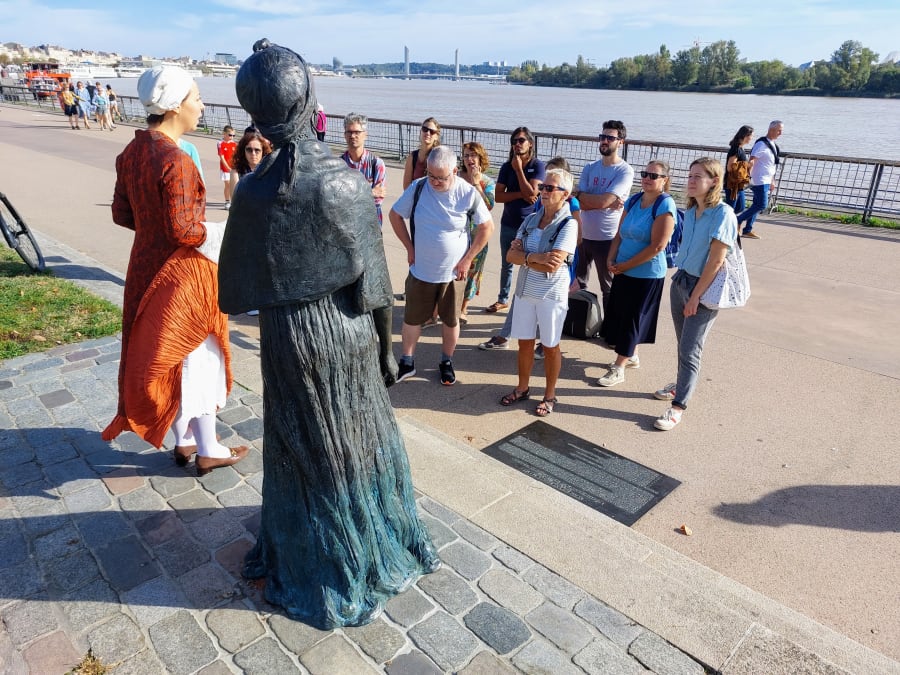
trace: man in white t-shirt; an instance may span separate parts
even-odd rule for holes
[[[767,134],[756,141],[751,150],[750,163],[750,185],[753,197],[751,206],[738,215],[738,227],[743,226],[742,236],[752,239],[760,239],[759,235],[753,231],[753,226],[758,215],[768,207],[770,193],[775,184],[775,175],[777,167],[780,162],[780,150],[775,141],[783,133],[783,121],[775,120],[770,123]]]
[[[617,232],[625,201],[631,190],[634,177],[634,169],[618,155],[619,149],[625,144],[626,128],[620,120],[610,120],[603,123],[599,147],[601,159],[584,167],[575,196],[580,201],[583,239],[578,249],[578,260],[576,266],[576,278],[581,288],[587,288],[591,263],[593,262],[599,278],[603,301],[604,317],[612,282],[612,275],[608,270],[607,259],[611,244]]]
[[[421,332],[421,325],[432,316],[435,305],[443,323],[442,356],[439,365],[442,385],[450,386],[456,382],[452,359],[459,336],[459,320],[468,271],[474,258],[486,245],[493,230],[491,215],[479,193],[473,186],[457,177],[457,156],[448,146],[437,146],[428,156],[426,177],[412,183],[393,206],[388,217],[395,233],[408,252],[409,271],[405,289],[406,305],[401,336],[402,348],[397,381],[402,381],[415,375],[414,351]],[[470,238],[469,219],[475,224]],[[404,219],[411,220],[409,229]]]

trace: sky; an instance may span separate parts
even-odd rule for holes
[[[883,58],[900,47],[900,3],[895,0],[795,0],[741,2],[736,0],[644,0],[640,2],[520,0],[512,14],[507,8],[514,4],[464,0],[440,3],[421,0],[167,0],[129,2],[102,0],[0,0],[0,43],[15,42],[30,46],[50,44],[68,48],[115,52],[128,56],[179,57],[202,59],[221,51],[246,59],[255,40],[264,37],[294,49],[312,63],[330,63],[335,56],[345,64],[403,62],[404,46],[409,46],[411,61],[453,63],[456,48],[462,65],[503,60],[514,66],[529,58],[552,66],[575,62],[579,54],[596,66],[606,66],[616,58],[656,52],[663,43],[671,53],[721,40],[734,40],[742,58],[751,61],[779,59],[794,66],[816,59],[827,59],[846,40],[857,40]]]

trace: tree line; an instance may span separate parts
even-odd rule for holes
[[[830,61],[815,62],[803,69],[787,65],[779,60],[748,62],[742,59],[734,41],[718,41],[701,48],[697,46],[679,51],[673,56],[664,44],[660,46],[658,53],[616,59],[607,67],[596,67],[579,55],[574,65],[566,63],[552,68],[530,59],[511,69],[507,79],[511,82],[539,86],[573,87],[577,88],[739,92],[777,94],[878,96],[894,96],[900,94],[900,65],[893,63],[877,64],[879,55],[857,41],[847,40],[833,53]]]

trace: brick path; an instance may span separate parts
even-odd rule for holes
[[[433,500],[419,494],[419,509],[440,551],[443,567],[388,603],[384,615],[366,627],[323,632],[289,619],[262,599],[258,585],[243,581],[238,570],[258,528],[262,469],[262,401],[259,395],[237,386],[219,417],[218,431],[227,445],[250,444],[253,450],[243,462],[196,479],[193,465],[179,469],[168,452],[158,451],[131,433],[108,445],[98,434],[114,414],[120,340],[107,337],[8,361],[0,369],[0,536],[0,671],[12,673],[63,673],[90,650],[106,664],[119,664],[114,673],[307,673],[327,675],[384,672],[392,675],[436,673],[704,673],[704,667],[651,632]]]

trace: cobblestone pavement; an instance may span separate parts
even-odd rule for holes
[[[452,672],[465,673],[705,673],[702,666],[667,642],[437,502],[419,494],[419,510],[440,551],[444,566],[389,602],[382,617],[366,627],[323,632],[289,619],[263,600],[259,584],[245,582],[238,572],[258,526],[262,472],[262,397],[237,386],[219,417],[219,433],[227,445],[249,444],[253,450],[242,463],[196,478],[193,466],[176,467],[169,452],[158,451],[131,433],[109,444],[98,433],[114,415],[120,340],[106,337],[4,362],[0,368],[0,621],[0,673],[52,673],[67,672],[89,649],[116,673],[305,673],[334,675],[382,672],[394,675]]]

